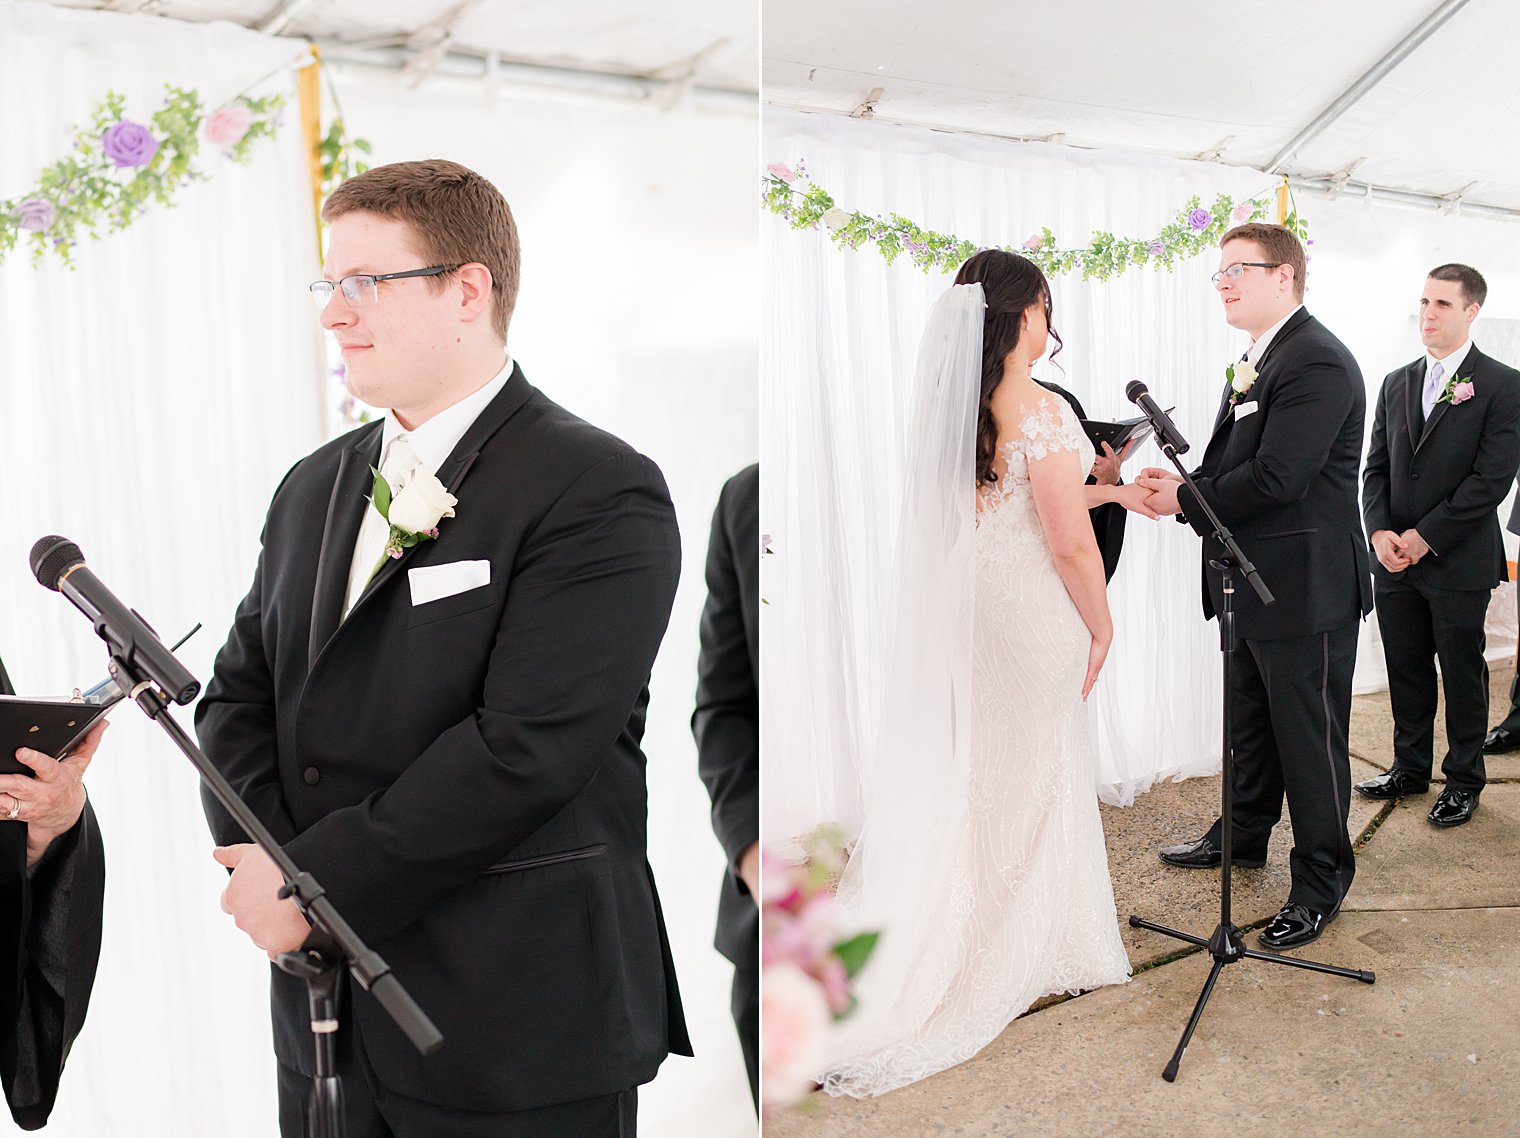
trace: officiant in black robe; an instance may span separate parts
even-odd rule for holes
[[[1103,561],[1106,580],[1111,581],[1116,570],[1123,544],[1127,512],[1122,504],[1115,502],[1108,502],[1092,507],[1089,514]],[[1082,405],[1075,395],[1057,384],[1037,379],[1038,384],[1063,398],[1072,408],[1078,419],[1086,420],[1087,416]],[[1091,485],[1097,482],[1096,475],[1090,474],[1086,482]],[[1119,456],[1120,460],[1127,456],[1121,451]]]
[[[42,1129],[53,1107],[64,1063],[83,1023],[99,956],[105,865],[96,819],[74,782],[95,752],[103,726],[93,731],[69,762],[47,767],[51,780],[39,780],[35,794],[0,794],[0,1081],[14,1121],[24,1130]],[[53,818],[43,831],[27,821],[28,812]],[[9,679],[0,663],[0,694],[14,694]],[[65,828],[56,818],[59,810],[73,819]]]

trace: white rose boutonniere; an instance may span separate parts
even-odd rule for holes
[[[377,469],[371,467],[374,477],[372,500],[373,506],[388,523],[390,528],[384,553],[374,572],[389,558],[399,558],[404,550],[427,540],[435,540],[439,535],[438,523],[444,518],[453,518],[457,499],[445,489],[434,474],[418,469],[407,484],[398,492],[393,493],[389,484]]]
[[[1249,392],[1257,380],[1257,373],[1251,362],[1243,360],[1226,368],[1226,376],[1231,388],[1230,404],[1235,404]]]

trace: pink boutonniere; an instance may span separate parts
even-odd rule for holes
[[[1437,404],[1447,402],[1454,406],[1458,405],[1472,398],[1476,392],[1471,377],[1452,376],[1436,401]]]

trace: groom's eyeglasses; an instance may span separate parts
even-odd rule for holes
[[[1273,263],[1255,262],[1236,262],[1211,275],[1211,282],[1217,286],[1222,276],[1234,281],[1240,279],[1246,267],[1258,267],[1275,268],[1281,266],[1282,262]]]
[[[360,307],[376,304],[378,297],[377,283],[384,281],[407,278],[436,276],[458,269],[460,265],[443,265],[387,274],[359,274],[346,276],[336,283],[324,280],[311,283],[308,288],[318,311],[323,311],[340,287],[345,298],[351,306]]]

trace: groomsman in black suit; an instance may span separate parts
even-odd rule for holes
[[[1485,737],[1482,749],[1485,754],[1506,754],[1520,749],[1520,669],[1512,680],[1509,696],[1510,707],[1506,718]],[[1520,535],[1520,496],[1516,497],[1505,527],[1510,533]],[[1517,615],[1520,615],[1520,589],[1517,589]]]
[[[445,1038],[437,1055],[421,1057],[368,992],[351,989],[338,1042],[349,1138],[634,1138],[637,1087],[651,1079],[668,1053],[691,1054],[672,959],[648,860],[644,735],[650,674],[676,592],[681,550],[675,515],[661,471],[646,456],[548,400],[504,351],[519,280],[520,250],[511,210],[494,185],[458,163],[432,160],[377,167],[343,183],[322,208],[330,226],[325,278],[310,288],[345,357],[350,392],[388,414],[320,448],[294,465],[273,496],[252,581],[196,715],[204,751],[435,1022]],[[297,949],[311,933],[272,863],[208,796],[217,860],[232,870],[223,904],[258,947],[273,955]],[[307,1002],[301,982],[276,970],[272,997],[282,1134],[298,1137],[313,1065]],[[372,467],[395,491],[383,517]],[[402,530],[425,539],[399,545]]]
[[[731,1007],[744,1055],[752,1096],[758,1106],[759,967],[759,857],[758,572],[759,546],[758,522],[759,464],[735,474],[723,487],[712,521],[706,569],[708,595],[700,626],[699,677],[693,726],[699,753],[699,770],[712,801],[712,825],[730,863],[722,885],[715,947],[735,965]]]
[[[101,940],[105,864],[98,826],[83,789],[82,777],[97,749],[106,724],[102,723],[62,762],[23,748],[17,757],[34,775],[0,775],[0,1083],[14,1120],[24,1131],[43,1128],[54,1106],[65,1061],[83,1024],[95,976]],[[15,694],[0,663],[0,694]]]
[[[1448,263],[1430,271],[1420,301],[1420,329],[1426,355],[1387,375],[1378,399],[1365,476],[1364,515],[1375,565],[1375,600],[1385,653],[1395,727],[1394,762],[1388,773],[1355,785],[1367,798],[1382,799],[1427,792],[1433,763],[1433,736],[1437,702],[1437,659],[1446,699],[1447,751],[1441,767],[1447,784],[1429,813],[1429,822],[1447,828],[1470,820],[1485,782],[1482,748],[1487,720],[1489,684],[1485,655],[1485,617],[1492,589],[1508,576],[1497,509],[1520,469],[1520,373],[1484,355],[1470,339],[1470,328],[1486,298],[1486,282],[1473,267]]]
[[[1348,729],[1358,626],[1373,601],[1366,548],[1356,499],[1366,401],[1361,374],[1349,350],[1302,307],[1306,258],[1298,238],[1281,225],[1245,224],[1224,234],[1215,282],[1229,325],[1250,334],[1252,342],[1225,385],[1213,430],[1195,477],[1203,497],[1231,530],[1274,594],[1277,603],[1265,607],[1237,572],[1233,599],[1239,641],[1233,658],[1232,744],[1235,762],[1233,862],[1260,868],[1286,795],[1293,825],[1292,886],[1287,902],[1259,936],[1268,948],[1290,948],[1315,940],[1338,912],[1356,869],[1347,824],[1350,796]],[[1152,468],[1138,480],[1155,492],[1149,503],[1160,513],[1181,513],[1203,538],[1203,607],[1210,618],[1222,610],[1222,574],[1209,564],[1227,554],[1192,495],[1173,472]],[[1218,820],[1202,838],[1160,851],[1166,863],[1191,868],[1217,867],[1222,859]]]

